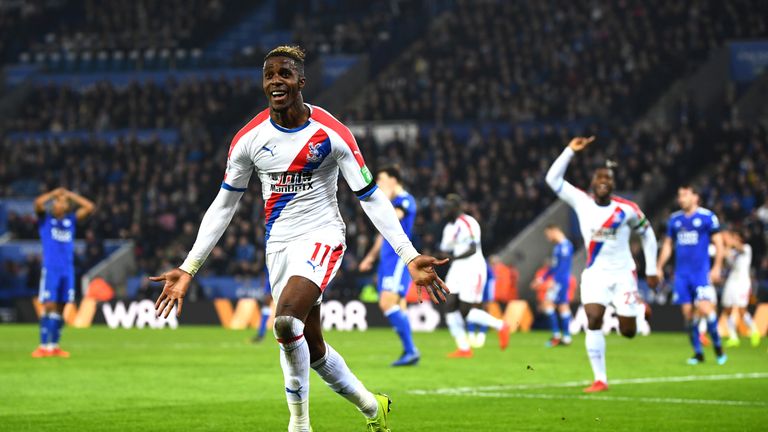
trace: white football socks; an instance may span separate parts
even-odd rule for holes
[[[309,349],[303,334],[304,324],[298,318],[287,316],[280,316],[275,319],[274,333],[280,346],[280,361],[283,372],[287,402],[290,413],[289,432],[308,432],[310,427],[309,412]]]
[[[342,396],[353,404],[360,410],[362,414],[368,418],[372,418],[376,417],[378,409],[378,404],[374,395],[366,389],[359,379],[353,374],[339,353],[326,343],[326,353],[323,358],[312,363],[311,366],[333,391]]]
[[[460,311],[457,310],[446,314],[446,323],[452,336],[453,336],[456,342],[458,349],[462,351],[466,351],[470,349],[470,346],[463,318]]]
[[[605,337],[602,330],[592,330],[586,329],[586,347],[588,355],[593,371],[595,381],[600,381],[607,383],[605,355],[606,349]]]
[[[466,318],[466,321],[478,325],[487,326],[494,329],[499,330],[503,327],[504,323],[501,319],[498,319],[494,317],[489,313],[483,310],[476,308],[472,308],[469,312]]]

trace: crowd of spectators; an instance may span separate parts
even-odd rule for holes
[[[49,1],[29,2],[32,6],[21,5],[17,8],[8,8],[6,13],[11,19],[20,16],[31,24],[33,19],[40,21],[47,17],[47,25],[38,27],[15,43],[13,52],[19,54],[18,60],[24,62],[48,60],[54,64],[66,57],[70,62],[98,57],[138,58],[150,53],[152,57],[163,53],[186,54],[190,48],[199,49],[216,34],[225,29],[254,4],[241,0],[144,0],[125,2],[107,2],[94,0],[78,1],[65,0]]]
[[[456,6],[433,22],[427,34],[389,66],[348,111],[346,119],[414,119],[433,122],[503,121],[514,122],[538,119],[609,118],[627,121],[642,113],[674,79],[692,70],[707,54],[730,38],[745,38],[765,35],[768,28],[768,3],[757,0],[668,2],[661,0],[643,0],[612,2],[577,1],[573,2],[488,0],[480,1],[460,0]]]
[[[314,55],[327,54],[359,54],[374,51],[378,45],[397,37],[397,32],[402,32],[406,22],[419,21],[421,26],[431,15],[430,1],[420,0],[381,0],[362,2],[351,0],[342,0],[324,3],[318,1],[298,10],[291,14],[293,34],[293,40]]]
[[[85,89],[54,85],[35,87],[16,116],[6,120],[6,128],[11,131],[40,131],[55,132],[79,130],[98,131],[127,128],[179,128],[183,130],[206,125],[226,125],[243,116],[244,108],[247,113],[249,104],[263,102],[259,76],[251,79],[240,79],[232,80],[213,78],[176,81],[172,79],[162,83],[133,83],[125,87],[116,87],[108,82],[102,82]]]

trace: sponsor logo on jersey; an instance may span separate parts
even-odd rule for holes
[[[361,169],[361,173],[366,183],[369,183],[373,181],[373,177],[370,171],[367,167],[368,166],[363,165]]]
[[[681,231],[677,233],[677,241],[679,245],[694,245],[698,244],[699,240],[699,235],[698,231]]]
[[[51,228],[51,237],[55,240],[61,242],[72,242],[72,233],[70,230],[55,228]]]
[[[270,187],[271,192],[280,193],[292,193],[310,190],[314,189],[313,188],[312,180],[313,174],[311,171],[305,171],[301,172],[287,172],[270,174],[271,180],[275,182]]]

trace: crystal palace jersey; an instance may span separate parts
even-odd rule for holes
[[[606,271],[614,271],[635,270],[636,266],[630,250],[629,238],[632,230],[642,231],[648,228],[648,223],[643,213],[635,203],[615,196],[611,197],[610,205],[604,206],[598,205],[591,196],[580,190],[569,183],[564,181],[561,186],[556,192],[560,198],[569,204],[577,214],[581,233],[584,240],[587,253],[587,268]]]
[[[454,256],[458,256],[467,252],[473,244],[477,246],[475,253],[465,258],[452,261],[452,267],[467,266],[474,269],[480,269],[485,272],[486,265],[481,245],[481,231],[479,223],[471,216],[467,214],[461,214],[453,221],[448,223],[444,228],[440,248],[443,252],[449,252]]]
[[[326,111],[318,107],[307,105],[310,110],[310,117],[306,123],[294,129],[283,128],[271,120],[268,109],[261,112],[236,134],[230,146],[226,172],[222,187],[234,191],[244,191],[253,172],[257,173],[261,182],[264,202],[265,234],[268,252],[282,249],[288,242],[319,230],[332,230],[345,231],[345,226],[339,212],[336,195],[339,170],[358,197],[363,199],[375,190],[375,184],[350,131],[340,122]]]
[[[667,234],[675,243],[675,273],[696,274],[707,274],[710,270],[709,248],[711,235],[720,231],[720,226],[717,216],[710,210],[703,208],[698,208],[690,216],[681,211],[676,212],[671,215],[668,223]]]

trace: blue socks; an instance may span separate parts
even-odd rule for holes
[[[711,312],[706,318],[707,328],[709,334],[712,340],[713,346],[718,355],[722,355],[722,342],[718,330],[718,324],[717,315],[715,312]]]
[[[58,345],[61,335],[61,331],[63,324],[63,319],[61,315],[55,312],[53,313],[47,313],[43,314],[40,320],[40,346],[53,347]]]
[[[49,343],[50,337],[50,326],[49,322],[50,320],[47,313],[44,313],[40,320],[40,345],[45,346]]]
[[[686,326],[689,334],[689,338],[692,346],[693,346],[694,351],[697,356],[702,356],[703,352],[702,345],[699,336],[698,326],[694,320],[687,322]]]
[[[549,309],[545,311],[548,318],[553,336],[558,338],[561,337],[560,328],[560,324],[558,320],[557,314],[555,313],[554,309]]]
[[[384,313],[385,314],[393,328],[394,328],[401,340],[405,353],[410,354],[415,354],[416,349],[413,341],[411,327],[408,318],[399,306],[394,306]]]
[[[61,331],[63,324],[63,319],[61,315],[57,313],[50,313],[49,316],[49,343],[54,345],[58,345],[61,335]]]
[[[560,319],[561,323],[560,326],[563,336],[563,337],[567,338],[570,337],[570,324],[571,318],[572,316],[570,312],[566,312],[564,313],[560,313]]]
[[[271,311],[270,306],[263,306],[261,310],[261,317],[259,326],[258,331],[258,338],[263,339],[265,335],[267,327],[267,323],[270,317]]]

